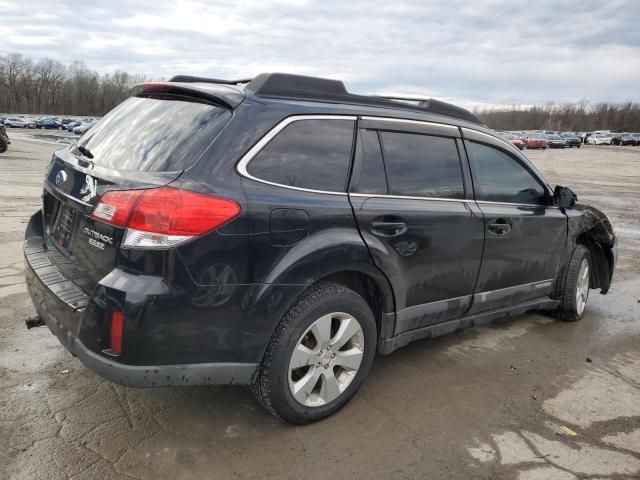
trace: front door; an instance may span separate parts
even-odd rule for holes
[[[484,225],[481,213],[471,198],[470,177],[461,162],[459,132],[458,128],[416,122],[361,120],[353,174],[350,186],[350,198],[360,231],[376,264],[388,278],[394,290],[397,315],[395,334],[445,321],[462,316],[470,306],[482,255]]]
[[[553,290],[554,282],[558,275],[567,235],[567,218],[563,211],[552,205],[552,197],[548,189],[525,161],[519,158],[516,154],[494,142],[469,140],[465,142],[469,157],[477,203],[484,216],[485,224],[485,247],[473,305],[470,314],[511,305],[546,296]]]

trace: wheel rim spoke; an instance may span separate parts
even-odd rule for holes
[[[340,326],[334,337],[331,339],[331,343],[334,350],[338,350],[344,346],[355,335],[361,331],[360,325],[355,318],[350,317],[341,321]]]
[[[339,382],[334,373],[333,368],[329,368],[323,370],[322,377],[322,384],[320,390],[319,395],[325,403],[329,403],[340,395],[341,391]]]
[[[325,315],[319,319],[314,323],[310,329],[316,340],[320,346],[326,345],[329,341],[331,337],[331,331],[332,315]]]
[[[292,392],[297,401],[303,404],[307,403],[312,392],[316,386],[319,378],[319,370],[314,367],[311,367],[305,376],[293,384]]]
[[[359,348],[354,348],[346,351],[336,352],[335,364],[349,370],[358,370],[363,357],[363,353]]]
[[[293,353],[290,363],[290,369],[293,370],[312,364],[311,360],[314,355],[314,352],[302,344],[298,344]]]

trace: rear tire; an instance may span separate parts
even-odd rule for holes
[[[268,345],[255,382],[252,386],[252,392],[265,409],[278,418],[294,424],[305,424],[330,416],[344,406],[355,394],[372,366],[376,351],[377,329],[373,313],[365,300],[355,292],[341,285],[328,282],[321,282],[312,286],[301,295],[279,322]]]
[[[588,249],[582,245],[577,245],[573,252],[571,259],[567,268],[563,290],[560,299],[560,308],[558,314],[558,318],[563,321],[570,322],[574,322],[583,318],[588,299],[590,283],[590,255]]]
[[[8,147],[8,145],[2,140],[0,140],[0,153],[3,153],[7,151]]]

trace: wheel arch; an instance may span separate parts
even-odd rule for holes
[[[570,251],[567,257],[569,260],[576,245],[583,245],[589,250],[591,269],[590,278],[591,288],[600,288],[603,294],[608,292],[611,282],[616,261],[616,239],[611,224],[604,213],[590,206],[578,205],[574,211],[568,211],[569,217],[570,237],[573,241],[569,242]]]

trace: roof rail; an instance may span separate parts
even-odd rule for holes
[[[342,103],[391,108],[437,114],[456,118],[482,125],[481,121],[468,110],[438,100],[421,98],[368,96],[349,93],[342,81],[322,78],[280,73],[261,73],[245,86],[245,91],[252,93],[260,97],[288,99],[292,100],[317,101],[331,103]],[[416,102],[415,105],[404,102]]]
[[[251,82],[253,79],[227,80],[219,79],[186,75],[177,75],[168,80],[171,82],[198,83],[211,83],[231,85],[245,84]]]

